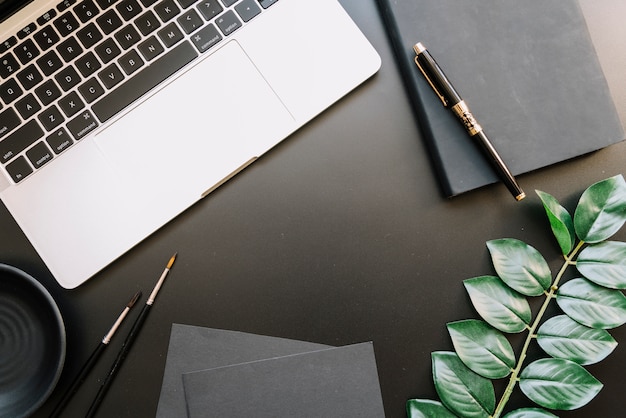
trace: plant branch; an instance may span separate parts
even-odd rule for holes
[[[516,385],[519,380],[519,375],[524,364],[531,341],[536,337],[536,331],[552,299],[555,299],[555,294],[558,289],[559,284],[569,266],[575,265],[574,259],[586,242],[580,241],[574,249],[567,255],[549,290],[545,292],[546,298],[539,311],[533,323],[528,329],[528,333],[523,346],[517,363],[510,376],[509,381],[492,417],[499,418],[509,400]]]

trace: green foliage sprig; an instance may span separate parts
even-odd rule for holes
[[[497,276],[482,276],[465,280],[464,285],[474,307],[483,320],[469,319],[446,324],[455,352],[440,351],[432,353],[432,371],[435,388],[441,401],[414,399],[407,401],[407,412],[410,418],[500,418],[516,386],[536,405],[508,412],[503,418],[535,418],[556,417],[548,410],[570,410],[580,408],[592,400],[603,387],[583,366],[603,361],[618,345],[607,330],[626,324],[626,298],[621,290],[626,289],[626,243],[608,240],[626,223],[626,183],[621,175],[595,183],[584,191],[572,216],[554,197],[544,192],[538,191],[554,235],[565,259],[553,279],[547,262],[536,249],[517,239],[501,239],[489,241],[487,245]],[[526,364],[528,349],[534,340],[548,356]],[[506,334],[527,333],[519,354],[515,353]],[[497,403],[493,380],[507,378],[508,383]],[[542,296],[544,300],[534,318],[528,299]],[[563,313],[547,319],[547,308],[554,299]],[[564,282],[564,273],[572,266],[581,276]]]

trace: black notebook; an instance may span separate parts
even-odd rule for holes
[[[451,112],[444,107],[415,65],[413,45],[420,41],[429,50],[467,104],[513,174],[518,175],[597,150],[624,139],[624,133],[588,31],[585,20],[577,0],[378,0],[419,124],[426,139],[445,194],[452,196],[499,181],[488,161]],[[532,191],[532,185],[525,184],[522,177],[519,185]]]

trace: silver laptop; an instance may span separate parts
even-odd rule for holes
[[[10,16],[0,24],[0,100],[0,197],[59,283],[67,289],[78,286],[197,201],[201,199],[376,72],[381,64],[378,55],[336,0],[56,0],[2,0],[0,8]]]

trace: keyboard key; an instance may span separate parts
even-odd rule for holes
[[[258,0],[261,5],[264,9],[266,9],[270,6],[277,2],[279,0]]]
[[[60,12],[62,12],[68,9],[74,4],[75,4],[77,0],[64,0],[59,4],[57,6],[57,10]]]
[[[49,80],[44,83],[35,89],[35,93],[43,105],[46,106],[56,99],[61,96],[61,91],[56,85],[53,80]]]
[[[97,3],[100,8],[100,9],[105,10],[109,7],[110,7],[118,1],[119,0],[96,0]]]
[[[15,54],[22,64],[26,64],[36,57],[40,55],[39,49],[37,48],[35,44],[31,39],[27,39],[27,40],[18,46],[14,50]]]
[[[35,23],[30,23],[30,24],[26,26],[17,33],[18,38],[20,39],[24,39],[36,30],[37,26]]]
[[[134,22],[137,27],[141,33],[145,36],[151,33],[158,28],[161,24],[157,18],[152,11],[148,11],[135,20]]]
[[[84,108],[85,106],[79,95],[74,90],[67,95],[61,98],[58,102],[61,109],[67,117],[71,117]]]
[[[138,45],[138,49],[147,61],[150,61],[159,55],[164,51],[164,48],[160,42],[153,36],[145,41]]]
[[[63,63],[56,52],[53,50],[45,54],[40,58],[36,61],[38,66],[43,72],[47,76],[48,76],[59,70],[59,69],[63,67]]]
[[[67,127],[74,138],[77,141],[81,139],[92,131],[99,126],[97,121],[89,110],[85,110],[73,119],[67,123]]]
[[[9,53],[0,58],[0,75],[3,78],[7,78],[15,72],[21,67],[15,58],[11,53]]]
[[[109,38],[102,42],[102,43],[95,47],[95,51],[98,56],[104,64],[106,64],[119,55],[121,51],[117,45],[113,40]]]
[[[122,81],[124,77],[121,71],[115,63],[113,63],[108,66],[98,73],[98,77],[99,77],[102,83],[108,89],[110,89],[118,84]]]
[[[133,25],[129,24],[116,33],[115,34],[115,38],[121,46],[123,50],[126,50],[142,39],[139,34]]]
[[[184,36],[178,27],[173,21],[166,26],[162,29],[157,32],[159,37],[165,45],[168,48],[174,45],[178,42],[183,39]]]
[[[143,6],[147,8],[151,6],[159,0],[140,0]]]
[[[43,51],[45,51],[57,43],[60,39],[59,35],[56,32],[50,24],[36,33],[33,37],[39,47]]]
[[[58,46],[57,50],[65,62],[69,62],[78,57],[83,51],[76,38],[70,37]]]
[[[41,110],[41,106],[33,94],[29,93],[21,99],[16,102],[15,107],[24,120],[27,120],[40,110]]]
[[[122,21],[114,10],[109,10],[104,14],[96,19],[96,21],[104,33],[105,34],[109,34],[117,29],[122,26]]]
[[[60,128],[45,139],[48,144],[56,154],[59,154],[73,144],[73,141],[67,132],[64,128]]]
[[[41,167],[45,164],[52,160],[54,156],[43,141],[38,143],[26,152],[26,155],[30,161],[33,166],[37,169]]]
[[[33,171],[32,167],[28,163],[24,157],[20,157],[6,167],[7,171],[12,178],[14,182],[18,183],[32,173]]]
[[[203,25],[203,21],[196,11],[194,9],[190,9],[182,15],[177,19],[178,23],[187,34],[194,32],[195,30],[199,28]]]
[[[155,6],[154,10],[163,22],[165,23],[172,19],[180,13],[180,9],[173,0],[163,0]]]
[[[199,0],[177,0],[178,4],[184,9],[188,8],[189,7],[198,1]]]
[[[74,11],[81,22],[85,23],[98,14],[99,14],[99,10],[93,2],[92,0],[84,0],[74,8]]]
[[[6,52],[16,45],[17,45],[18,40],[15,36],[11,36],[3,41],[0,45],[0,53],[4,53]]]
[[[129,21],[139,14],[142,10],[141,6],[137,2],[136,0],[124,0],[116,6],[116,8],[122,17],[125,21]]]
[[[81,29],[77,32],[77,36],[80,41],[85,49],[89,49],[102,39],[103,35],[94,23],[89,23],[88,25]]]
[[[66,92],[79,83],[81,79],[75,68],[71,66],[67,66],[62,70],[55,75],[55,79],[61,88],[62,90]]]
[[[6,105],[19,98],[23,94],[23,90],[20,87],[15,79],[12,78],[0,85],[0,96]]]
[[[244,22],[247,22],[257,15],[261,12],[261,10],[256,0],[244,0],[235,6],[236,11]]]
[[[238,1],[239,0],[222,0],[222,1],[226,7],[228,7],[232,5]]]
[[[16,128],[21,122],[16,112],[12,108],[8,108],[0,113],[0,138],[4,137],[7,134],[12,130]]]
[[[43,78],[41,74],[34,64],[31,64],[25,68],[17,74],[17,78],[23,86],[25,90],[29,90],[34,87],[41,82]]]
[[[209,25],[203,28],[193,35],[191,39],[198,50],[201,53],[205,52],[220,41],[222,37],[216,28],[213,24],[209,24]]]
[[[144,62],[137,51],[133,49],[121,57],[118,62],[126,74],[130,75],[136,71],[143,66]]]
[[[233,11],[229,10],[220,16],[216,19],[216,23],[219,28],[225,36],[229,35],[241,26],[242,24]]]
[[[65,120],[63,116],[57,107],[53,105],[49,108],[46,109],[37,116],[43,126],[46,130],[50,131],[58,126]]]
[[[79,24],[75,17],[68,11],[55,20],[53,23],[56,28],[62,37],[68,36],[70,34],[74,31],[78,29]]]
[[[207,21],[212,19],[224,10],[217,0],[202,0],[197,7],[199,11]]]
[[[125,82],[122,87],[114,90],[93,105],[93,110],[98,119],[103,122],[109,119],[166,79],[198,56],[192,45],[188,42],[183,42],[157,60],[153,65],[147,66]]]
[[[102,66],[96,57],[92,52],[89,52],[84,55],[78,59],[74,63],[76,67],[83,77],[87,77],[92,74]]]
[[[91,103],[103,94],[104,94],[104,90],[100,84],[94,76],[77,88],[87,103]]]
[[[12,159],[39,139],[43,137],[44,132],[39,125],[33,118],[31,120],[19,128],[0,142],[0,162],[5,163]]]
[[[37,23],[41,26],[43,26],[46,24],[51,22],[54,17],[56,17],[57,13],[54,9],[52,9],[45,13],[37,19]]]

